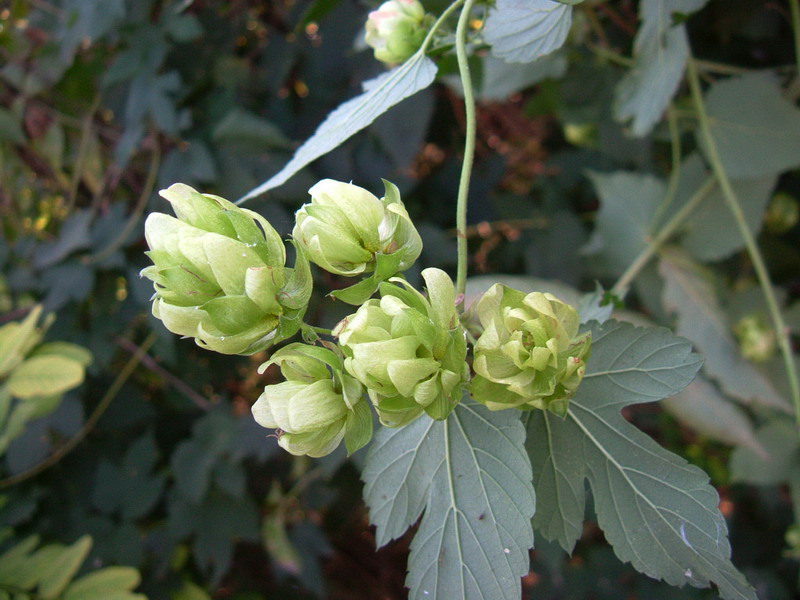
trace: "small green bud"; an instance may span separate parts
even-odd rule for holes
[[[755,362],[765,362],[774,356],[777,346],[777,339],[774,330],[762,314],[752,314],[741,318],[735,326],[734,331],[738,339],[742,355]]]
[[[779,192],[773,196],[766,211],[765,220],[765,226],[768,231],[778,234],[785,233],[794,227],[800,219],[800,205],[795,197],[785,192]]]
[[[349,455],[364,446],[372,437],[372,418],[369,404],[363,397],[363,388],[359,382],[344,372],[340,357],[328,349],[295,342],[276,352],[271,359],[260,367],[259,372],[263,372],[270,364],[278,364],[287,381],[267,386],[252,408],[255,420],[264,427],[279,429],[279,445],[292,454],[319,457],[330,454],[344,438]]]
[[[175,184],[160,194],[172,204],[177,218],[160,213],[149,214],[145,224],[145,234],[150,250],[148,254],[155,265],[143,269],[141,275],[154,281],[155,292],[152,311],[172,333],[196,339],[197,345],[225,354],[251,354],[295,333],[310,296],[312,283],[307,261],[300,250],[295,270],[285,268],[285,248],[280,237],[268,221],[256,213],[239,207],[219,197],[200,193],[183,184]]]
[[[293,236],[296,242],[304,249],[310,260],[329,272],[350,277],[374,271],[378,255],[392,256],[394,269],[387,277],[410,267],[418,258],[422,248],[421,238],[413,225],[403,204],[396,186],[384,180],[386,195],[380,199],[361,187],[342,182],[326,179],[317,183],[309,191],[313,201],[298,209]]]
[[[550,294],[537,292],[526,294],[496,283],[479,301],[478,314],[484,330],[475,346],[474,368],[476,375],[472,383],[472,392],[475,399],[493,410],[515,407],[523,409],[537,408],[551,411],[561,416],[566,414],[569,401],[582,381],[591,346],[590,333],[578,334],[580,319],[577,310]]]
[[[334,331],[345,355],[344,365],[347,371],[364,384],[383,424],[390,427],[399,427],[412,421],[425,412],[434,419],[445,419],[462,397],[464,386],[469,379],[469,369],[465,359],[467,349],[465,335],[456,311],[454,286],[447,274],[438,269],[431,268],[421,271],[429,292],[427,298],[402,279],[391,279],[404,287],[385,282],[380,287],[381,299],[370,299],[354,314],[343,320]]]
[[[430,17],[426,15],[424,8],[418,0],[390,0],[380,5],[377,10],[370,12],[366,25],[366,43],[374,49],[375,59],[390,64],[400,63],[408,59],[420,48],[430,26]]]

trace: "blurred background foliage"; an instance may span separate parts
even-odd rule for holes
[[[327,113],[385,68],[364,48],[362,26],[373,3],[363,0],[14,0],[0,5],[0,326],[23,321],[38,304],[57,317],[45,334],[72,363],[70,384],[13,395],[0,393],[0,422],[6,435],[0,462],[0,535],[5,546],[30,559],[41,538],[71,565],[63,582],[25,581],[43,597],[59,597],[72,577],[113,565],[130,568],[105,574],[113,590],[135,590],[153,599],[402,598],[407,543],[401,540],[377,552],[361,496],[359,469],[363,452],[347,460],[341,452],[316,462],[288,456],[250,417],[250,406],[277,373],[255,374],[266,354],[245,358],[214,355],[168,333],[149,313],[150,283],[137,275],[146,264],[142,216],[166,206],[156,191],[178,181],[235,200],[279,170]],[[509,65],[479,53],[472,59],[479,86],[477,163],[469,202],[472,289],[484,289],[501,274],[514,277],[517,287],[546,288],[564,296],[613,284],[632,256],[602,250],[625,244],[630,224],[598,218],[600,205],[625,188],[647,197],[647,176],[669,174],[673,157],[669,131],[663,122],[648,137],[632,138],[613,116],[612,104],[639,23],[634,0],[587,1],[578,12],[567,48],[535,64]],[[691,275],[703,297],[688,306],[725,315],[725,319],[692,321],[721,332],[722,369],[764,379],[766,387],[740,397],[713,368],[676,401],[638,407],[626,415],[663,444],[709,472],[730,523],[734,560],[766,599],[796,598],[800,534],[792,526],[792,504],[800,504],[796,433],[786,411],[784,378],[747,255],[736,242],[710,242],[702,229],[638,274],[629,303],[637,318],[674,325],[677,274]],[[379,191],[382,177],[396,182],[426,244],[420,264],[452,270],[455,264],[454,211],[463,139],[463,110],[451,56],[440,59],[441,82],[411,98],[279,188],[249,203],[286,236],[311,184],[326,176]],[[795,59],[788,1],[713,0],[687,24],[706,82],[770,67],[789,84]],[[529,598],[602,599],[712,598],[715,593],[673,589],[647,579],[616,559],[589,515],[584,536],[572,558],[540,538],[523,592]],[[796,343],[800,324],[800,227],[796,226],[800,175],[782,165],[756,192],[754,227],[784,302]],[[324,292],[344,282],[320,274],[310,315],[328,328],[349,312],[346,306],[321,302]],[[679,139],[691,151],[692,107],[678,99]],[[26,394],[39,402],[20,424],[11,423]],[[0,591],[20,588],[8,579],[9,554],[0,559]],[[646,179],[619,180],[619,170],[633,170]],[[437,13],[446,3],[428,0],[426,8]],[[800,94],[796,82],[787,89],[792,103]],[[0,329],[0,360],[9,351]]]

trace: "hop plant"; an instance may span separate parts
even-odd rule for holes
[[[286,252],[280,236],[266,220],[255,212],[240,208],[220,197],[199,193],[185,184],[176,184],[160,193],[172,205],[177,218],[161,213],[149,214],[145,224],[145,236],[150,249],[148,254],[154,264],[142,270],[141,275],[153,281],[156,292],[151,311],[173,333],[195,339],[198,345],[225,354],[251,354],[296,333],[310,296],[312,283],[307,261],[299,250],[295,269],[285,268]]]
[[[735,324],[734,331],[739,341],[740,350],[745,357],[755,362],[765,362],[774,356],[777,349],[777,337],[774,330],[762,314],[754,313],[743,317]]]
[[[590,334],[578,334],[580,320],[577,311],[551,294],[535,292],[526,294],[496,283],[479,301],[477,309],[480,322],[484,329],[474,348],[474,369],[476,374],[472,383],[472,392],[475,399],[493,410],[515,407],[526,409],[538,408],[551,411],[562,416],[566,414],[569,401],[582,381],[591,346]]]
[[[380,286],[381,298],[368,300],[355,314],[343,320],[333,332],[338,339],[345,356],[344,365],[347,371],[365,386],[383,424],[392,427],[399,427],[412,421],[425,412],[434,419],[445,419],[462,397],[462,389],[469,378],[469,369],[465,359],[467,349],[465,335],[456,311],[454,286],[448,275],[439,269],[429,268],[421,271],[429,293],[427,298],[403,280],[393,279],[399,285],[384,283]]]
[[[363,385],[344,371],[341,358],[329,349],[295,342],[276,352],[271,359],[259,368],[260,373],[273,363],[279,365],[286,382],[267,386],[252,408],[255,420],[264,427],[279,429],[279,445],[292,454],[319,457],[329,454],[344,440],[350,455],[363,446],[372,438],[372,417],[368,402],[363,397]]]
[[[314,185],[309,191],[313,201],[304,205],[296,214],[296,224],[293,231],[293,237],[305,250],[310,260],[329,272],[350,277],[357,276],[375,270],[377,256],[391,257],[393,265],[393,275],[410,267],[418,258],[422,248],[421,239],[402,202],[397,187],[384,180],[386,192],[383,198],[379,199],[368,191],[356,185],[325,179]]]
[[[375,59],[390,64],[403,62],[413,55],[420,47],[430,25],[430,20],[426,15],[424,7],[418,0],[392,0],[382,3],[377,10],[370,12],[366,25],[366,43],[373,48]]]

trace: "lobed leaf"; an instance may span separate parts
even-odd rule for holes
[[[704,472],[664,449],[624,419],[619,410],[631,404],[658,400],[682,390],[694,378],[702,359],[691,352],[691,344],[662,328],[638,328],[626,323],[610,321],[592,328],[593,352],[583,384],[572,402],[565,420],[537,410],[527,419],[528,445],[534,467],[534,479],[540,506],[533,523],[545,536],[556,540],[570,552],[580,534],[579,526],[585,503],[584,480],[588,478],[593,494],[598,521],[618,557],[646,575],[680,586],[687,583],[698,588],[717,584],[723,598],[756,600],[755,593],[731,562],[725,522],[717,507],[718,497]]]
[[[446,421],[434,421],[424,416],[405,427],[396,429],[382,428],[377,434],[366,460],[363,477],[366,484],[364,493],[372,521],[377,527],[377,541],[380,546],[401,535],[424,512],[418,531],[411,545],[407,583],[411,598],[450,599],[518,600],[521,592],[519,578],[528,571],[528,549],[534,544],[530,521],[534,513],[535,499],[531,481],[531,466],[523,447],[524,430],[515,411],[491,412],[470,400],[464,399]]]

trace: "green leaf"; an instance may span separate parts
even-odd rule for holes
[[[682,393],[662,401],[662,407],[684,424],[698,433],[710,439],[734,446],[745,446],[763,456],[765,451],[756,438],[752,421],[741,408],[726,398],[705,378],[698,376]]]
[[[188,581],[184,581],[182,587],[172,595],[172,600],[212,600],[211,596],[202,588],[195,584]]]
[[[143,596],[128,594],[120,594],[134,589],[140,583],[140,575],[136,569],[129,567],[108,567],[84,576],[72,583],[66,590],[63,596],[63,600],[91,600],[115,598],[144,598]]]
[[[619,410],[631,404],[654,401],[682,390],[694,378],[702,359],[691,352],[691,344],[662,328],[638,328],[626,323],[610,321],[592,329],[593,351],[584,382],[571,402],[568,415],[564,420],[542,411],[535,411],[528,417],[528,446],[534,468],[534,480],[540,504],[533,524],[548,538],[557,539],[564,549],[571,550],[578,537],[585,504],[584,479],[589,479],[599,524],[618,557],[649,576],[673,584],[706,587],[715,582],[723,598],[756,600],[755,593],[731,562],[725,521],[718,509],[718,496],[704,472],[665,450],[623,418]]]
[[[519,599],[521,591],[519,578],[528,572],[528,549],[534,544],[529,520],[534,514],[535,498],[531,482],[531,467],[523,448],[524,434],[517,411],[492,412],[465,398],[445,421],[434,421],[424,415],[409,425],[398,429],[382,428],[377,432],[364,466],[365,496],[372,522],[377,526],[376,539],[379,547],[399,536],[425,512],[411,547],[406,584],[413,599]]]
[[[735,177],[758,177],[775,174],[800,164],[800,112],[790,101],[783,97],[777,78],[771,72],[755,72],[717,82],[706,93],[706,105],[712,132],[722,162],[727,172]],[[699,136],[699,144],[705,149],[705,141]]]
[[[658,206],[662,201],[667,188],[661,179],[648,175],[620,171],[608,174],[590,173],[590,178],[596,189],[601,201],[600,209],[597,215],[595,232],[586,250],[601,254],[605,265],[613,275],[621,273],[647,246],[647,240],[650,234],[650,224]]]
[[[43,577],[38,586],[39,595],[46,600],[59,596],[75,575],[91,549],[93,539],[86,534],[70,546],[66,547],[47,567],[47,575]]]
[[[23,321],[7,323],[0,328],[0,377],[7,375],[20,364],[30,349],[38,343],[41,338],[41,331],[37,331],[37,324],[42,311],[41,306],[35,306]]]
[[[299,23],[298,22],[297,31],[301,30],[310,23],[318,21],[323,18],[340,4],[342,0],[314,0],[308,8]]]
[[[79,362],[57,355],[45,355],[28,358],[12,372],[7,382],[8,388],[15,397],[26,399],[38,396],[48,396],[62,393],[81,384],[84,377],[84,368]]]
[[[240,203],[281,185],[301,169],[310,163],[338,146],[353,135],[371,124],[379,116],[404,99],[429,86],[434,80],[437,70],[435,63],[419,51],[402,65],[363,84],[364,92],[344,103],[328,115],[312,136],[299,148],[292,159],[280,171],[265,182],[249,192],[237,202]]]
[[[725,393],[744,402],[755,402],[788,413],[792,412],[789,404],[774,388],[769,380],[750,362],[744,358],[731,334],[731,330],[717,297],[711,273],[677,250],[663,251],[659,271],[664,280],[663,303],[666,309],[677,314],[676,332],[692,340],[705,357],[705,372],[718,383]]]
[[[79,364],[85,368],[91,364],[93,359],[91,352],[83,347],[69,342],[57,341],[43,344],[39,346],[32,352],[31,357],[39,356],[52,355],[60,356],[71,360]]]
[[[615,117],[621,121],[631,121],[631,132],[638,137],[646,136],[659,121],[681,82],[689,52],[689,45],[684,25],[673,25],[671,15],[674,11],[689,12],[699,10],[708,0],[691,0],[679,2],[672,0],[643,0],[640,5],[641,26],[634,41],[634,64],[628,73],[620,82],[616,90]]]
[[[19,571],[29,560],[30,553],[35,549],[39,542],[39,537],[34,535],[24,539],[5,552],[0,558],[0,583],[9,584],[13,584],[17,579]]]
[[[492,46],[492,54],[509,62],[531,62],[558,49],[564,44],[572,23],[572,7],[547,0],[498,0],[496,6],[491,10],[487,19],[484,34],[484,40]]]

